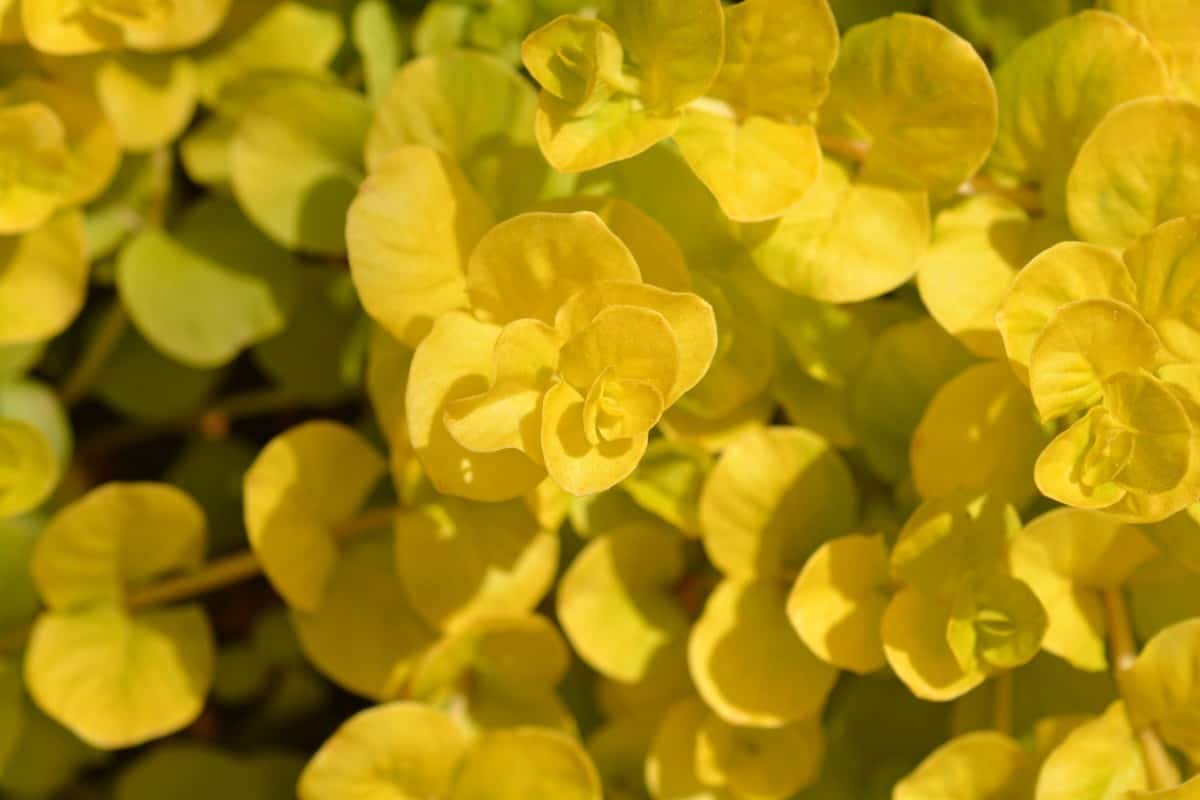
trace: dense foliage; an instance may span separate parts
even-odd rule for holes
[[[0,796],[12,798],[306,800],[1198,800],[1200,775],[1200,0],[429,0],[0,0]]]

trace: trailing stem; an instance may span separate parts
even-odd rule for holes
[[[1109,638],[1111,664],[1118,690],[1124,693],[1123,686],[1124,673],[1132,667],[1138,656],[1128,611],[1122,589],[1114,588],[1103,591]],[[1130,719],[1145,765],[1150,790],[1163,790],[1177,785],[1179,778],[1178,771],[1157,731],[1153,725],[1138,726],[1131,715]]]
[[[126,596],[126,607],[132,610],[142,610],[191,600],[258,576],[262,573],[262,565],[252,550],[244,550],[208,562],[197,571],[164,579],[132,590]],[[333,534],[338,538],[344,539],[388,524],[401,511],[399,507],[393,506],[367,510],[336,527]],[[0,634],[0,653],[17,651],[27,640],[31,625]]]

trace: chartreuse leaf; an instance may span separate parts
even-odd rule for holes
[[[340,254],[346,251],[346,213],[365,174],[362,150],[372,114],[363,96],[337,86],[311,82],[294,82],[261,96],[241,117],[231,145],[230,166],[234,194],[249,217],[274,239],[289,248],[325,254]]]
[[[1200,572],[1200,503],[1195,503],[1159,522],[1141,527],[1142,531],[1172,559],[1193,572]]]
[[[679,246],[668,231],[653,217],[630,202],[619,197],[605,196],[577,195],[548,201],[539,205],[541,209],[562,213],[566,212],[589,211],[597,215],[604,223],[628,248],[639,266],[644,283],[674,292],[692,291],[692,279],[687,262]]]
[[[809,125],[795,126],[763,116],[752,116],[742,121],[703,111],[690,111],[682,116],[674,137],[681,153],[695,172],[716,197],[727,216],[735,221],[754,222],[778,217],[799,200],[816,180],[821,168],[821,153],[815,130]]]
[[[584,116],[595,111],[624,87],[623,62],[624,52],[615,32],[608,24],[595,19],[564,14],[530,34],[521,45],[522,60],[536,82],[551,96],[574,108],[575,115]]]
[[[353,796],[364,800],[405,799],[448,795],[460,762],[469,745],[466,734],[446,713],[414,702],[395,702],[361,711],[341,725],[310,760],[300,778],[298,793],[300,800],[329,800]]]
[[[421,56],[461,47],[468,47],[494,53],[508,61],[518,61],[521,37],[528,31],[534,14],[556,10],[533,0],[502,0],[484,5],[463,4],[454,0],[435,0],[425,6],[413,29],[413,46]],[[579,3],[571,1],[563,11],[573,11]]]
[[[892,325],[876,338],[851,387],[849,400],[852,419],[869,464],[880,475],[891,482],[901,479],[907,471],[912,438],[930,401],[941,386],[965,368],[972,358],[960,343],[928,317]]]
[[[136,50],[153,51],[183,49],[194,45],[209,37],[222,23],[231,5],[231,0],[187,0],[167,4],[156,0],[137,0],[122,4],[99,3],[75,6],[67,0],[48,0],[44,2],[22,2],[22,24],[30,43],[39,50],[56,55],[72,55],[128,46]]]
[[[1166,220],[1200,212],[1200,176],[1178,170],[1178,164],[1192,162],[1200,152],[1200,106],[1187,101],[1163,97],[1149,97],[1128,101],[1107,113],[1083,143],[1067,182],[1067,206],[1072,228],[1082,239],[1106,246],[1124,247]]]
[[[25,379],[0,384],[0,518],[11,517],[29,511],[42,503],[54,489],[71,457],[72,439],[70,423],[62,406],[53,392],[40,384]]]
[[[124,306],[145,338],[177,361],[199,368],[220,366],[232,360],[241,350],[282,330],[298,298],[299,265],[292,256],[253,227],[229,200],[211,199],[190,208],[170,234],[154,228],[142,232],[122,250],[116,277]]]
[[[335,422],[315,421],[296,426],[271,440],[246,473],[244,487],[245,522],[251,545],[263,565],[264,572],[289,605],[307,611],[319,610],[326,586],[338,563],[337,525],[347,522],[359,509],[384,472],[386,465],[370,444],[352,429]]]
[[[1027,663],[1039,651],[1047,625],[1047,613],[1034,592],[1023,582],[1010,576],[994,574],[973,582],[955,599],[946,631],[947,640],[960,666],[967,672],[979,669],[1011,669]]]
[[[951,619],[951,611],[942,599],[919,588],[909,586],[897,593],[889,604],[882,619],[881,635],[887,662],[914,695],[924,700],[945,701],[964,695],[987,679],[983,669],[963,670],[947,638],[947,629]]]
[[[1047,651],[1065,659],[1078,669],[1101,672],[1107,665],[1105,641],[1106,623],[1100,591],[1119,588],[1138,567],[1156,554],[1156,548],[1137,528],[1118,522],[1109,516],[1079,509],[1064,508],[1045,513],[1029,523],[1013,541],[1011,555],[1012,573],[1031,588],[1049,613],[1048,625],[1042,646]]]
[[[802,197],[816,179],[821,165],[820,150],[813,127],[803,122],[824,99],[837,52],[837,29],[827,4],[822,0],[794,3],[758,0],[725,8],[726,57],[710,94],[728,105],[728,113],[715,103],[710,111],[704,105],[685,114],[674,137],[683,156],[716,197],[728,217],[740,221],[755,221],[777,217]]]
[[[803,119],[820,105],[828,92],[830,74],[837,56],[838,36],[835,21],[827,3],[822,0],[803,0],[799,2],[781,2],[777,0],[749,0],[738,5],[725,7],[725,51],[723,63],[709,94],[726,102],[742,116],[758,115],[780,119]]]
[[[563,800],[600,800],[603,796],[601,783],[595,768],[587,754],[576,740],[558,731],[530,727],[492,732],[481,737],[465,755],[448,800],[521,800],[534,797],[559,798]]]
[[[1076,728],[1046,759],[1038,776],[1035,796],[1037,800],[1095,800],[1122,796],[1126,791],[1147,789],[1146,771],[1123,704],[1117,701],[1103,715]]]
[[[76,211],[60,213],[40,227],[22,235],[0,237],[0,343],[15,344],[49,338],[63,331],[75,318],[82,307],[86,295],[89,267],[85,248],[83,219]]]
[[[481,239],[470,257],[467,269],[467,290],[471,305],[480,317],[494,323],[503,324],[520,319],[537,319],[549,325],[555,324],[556,313],[567,299],[581,289],[600,281],[641,282],[641,273],[628,247],[591,211],[566,214],[532,212],[517,216],[494,227]]]
[[[639,466],[620,486],[634,501],[637,505],[664,520],[687,536],[696,538],[701,534],[698,508],[701,491],[714,461],[709,454],[697,447],[662,439],[651,442]]]
[[[492,213],[451,159],[426,146],[398,145],[374,166],[371,176],[361,185],[347,215],[346,237],[352,277],[367,311],[387,330],[410,347],[416,347],[440,313],[467,306],[465,273],[468,256],[494,222]]]
[[[953,797],[969,800],[1016,800],[1030,795],[1035,774],[1032,758],[1017,741],[1001,733],[989,731],[979,731],[956,737],[937,749],[925,759],[895,787],[894,800],[930,800]]]
[[[1194,101],[1200,101],[1200,51],[1197,47],[1197,35],[1200,31],[1197,21],[1195,0],[1177,0],[1173,2],[1154,2],[1150,0],[1104,0],[1101,6],[1122,16],[1145,34],[1160,50],[1171,74],[1173,94]]]
[[[197,102],[197,80],[193,62],[181,56],[164,56],[125,52],[101,58],[92,66],[91,79],[97,99],[113,127],[121,147],[127,151],[144,152],[168,145],[181,135],[193,117]]]
[[[414,352],[406,400],[408,427],[414,451],[434,487],[440,492],[476,500],[497,501],[518,497],[536,486],[546,475],[545,468],[520,451],[509,448],[491,452],[479,452],[466,448],[451,435],[444,418],[447,408],[456,401],[486,392],[494,375],[494,352],[502,328],[478,320],[464,312],[448,312],[437,318],[431,331]]]
[[[909,518],[901,531],[891,554],[891,572],[895,578],[936,598],[953,598],[966,582],[1005,570],[1008,544],[1022,527],[1015,509],[999,498],[974,491],[963,490],[924,502]]]
[[[357,694],[379,701],[397,697],[412,674],[417,661],[437,639],[437,632],[428,625],[409,603],[395,569],[397,555],[390,532],[381,530],[357,534],[346,542],[325,577],[320,605],[314,611],[292,608],[291,618],[304,653],[317,668],[337,684]],[[351,649],[346,646],[347,636],[359,643]]]
[[[0,578],[7,588],[0,602],[0,628],[11,630],[32,620],[40,606],[40,602],[30,569],[31,554],[45,522],[41,516],[29,514],[0,521]]]
[[[792,625],[809,649],[823,660],[840,668],[863,674],[877,671],[886,663],[880,635],[880,624],[893,589],[889,573],[888,555],[882,537],[856,534],[834,539],[822,545],[808,560],[793,585],[787,601],[787,612]]]
[[[671,111],[704,94],[712,84],[720,69],[724,50],[724,29],[721,5],[713,0],[696,0],[686,3],[678,3],[671,0],[650,0],[640,3],[618,2],[614,8],[613,24],[628,54],[638,67],[638,97],[653,112]]]
[[[6,161],[22,165],[22,169],[11,171],[0,188],[0,233],[15,234],[30,230],[44,224],[62,204],[71,183],[62,176],[68,157],[63,124],[51,108],[40,102],[24,102],[0,109],[0,148]]]
[[[64,205],[86,202],[98,196],[111,181],[117,170],[120,159],[120,150],[115,131],[98,102],[87,92],[71,85],[27,74],[5,85],[0,93],[0,103],[6,106],[39,104],[50,110],[58,119],[67,153],[65,164],[59,173],[53,176],[52,185],[62,193],[61,200]]]
[[[1033,467],[1040,452],[1049,440],[1049,434],[1039,422],[1029,395],[1006,363],[995,361],[969,367],[944,384],[931,399],[912,436],[909,452],[909,465],[916,490],[925,500],[965,488],[989,492],[1021,508],[1034,497]]]
[[[1166,361],[1167,357],[1155,332],[1133,308],[1123,303],[1105,299],[1092,299],[1072,302],[1060,307],[1051,317],[1036,341],[1029,362],[1030,389],[1042,419],[1047,421],[1091,408],[1105,396],[1105,383],[1119,375],[1143,368],[1152,370]]]
[[[776,338],[770,328],[757,322],[763,312],[754,299],[755,284],[764,282],[750,270],[748,281],[741,269],[728,274],[712,272],[694,275],[695,291],[712,306],[717,332],[716,352],[704,378],[681,399],[678,405],[667,412],[667,420],[683,438],[688,431],[708,432],[711,427],[720,432],[738,428],[747,418],[761,422],[770,412],[758,412],[763,404],[770,405],[770,399],[763,397],[771,381],[775,358]]]
[[[684,573],[684,553],[680,536],[664,526],[648,523],[634,523],[620,526],[591,541],[575,559],[563,577],[557,589],[557,617],[578,655],[603,675],[629,684],[643,679],[655,661],[664,658],[667,650],[684,641],[689,625],[687,613],[672,590]]]
[[[1078,242],[1063,242],[1047,249],[1035,257],[1018,272],[997,314],[996,319],[1009,360],[1020,377],[1027,382],[1029,365],[1036,343],[1052,317],[1061,307],[1076,301],[1106,299],[1137,308],[1136,288],[1130,275],[1119,257],[1106,248]]]
[[[1192,487],[1195,481],[1196,432],[1186,407],[1168,385],[1144,373],[1120,373],[1104,383],[1104,402],[1057,437],[1038,458],[1034,476],[1042,493],[1070,505],[1086,508],[1103,508],[1131,521],[1152,522],[1164,518],[1186,506],[1193,497]]]
[[[1027,213],[1013,202],[994,194],[979,194],[940,211],[935,218],[931,244],[918,263],[917,281],[922,301],[934,319],[975,354],[984,357],[1003,356],[1004,346],[996,327],[995,314],[1004,300],[1014,276],[1032,254],[1030,244],[1034,227]]]
[[[853,177],[848,167],[827,156],[814,186],[777,221],[765,224],[748,235],[751,254],[756,266],[773,282],[797,294],[832,303],[855,302],[883,295],[906,282],[916,272],[918,259],[926,249],[930,232],[928,199],[924,190],[883,175]]]
[[[123,605],[126,593],[167,574],[199,568],[204,558],[204,514],[192,499],[174,487],[147,483],[109,483],[63,508],[46,526],[33,553],[32,570],[39,594],[49,610],[39,617],[30,636],[25,666],[25,682],[33,698],[44,711],[90,744],[107,748],[125,747],[156,738],[184,727],[199,715],[214,669],[214,645],[208,619],[198,604],[131,612]]]
[[[172,154],[164,149],[142,154],[128,154],[123,158],[117,174],[104,193],[86,208],[85,221],[85,236],[89,255],[94,260],[113,254],[129,237],[148,226],[159,222],[161,212],[171,193],[175,176],[174,172],[175,162]]]
[[[710,785],[726,786],[737,796],[760,797],[790,797],[795,792],[814,782],[820,770],[825,750],[824,734],[819,719],[807,719],[781,727],[768,729],[739,727],[726,722],[710,712],[701,723],[697,732],[695,758],[696,770],[701,779]]]
[[[384,0],[361,0],[355,4],[351,19],[351,37],[363,63],[364,77],[368,96],[373,103],[378,103],[386,93],[391,81],[404,58],[406,48],[403,28],[398,13]]]
[[[295,0],[239,0],[231,5],[229,16],[219,33],[193,53],[197,68],[200,96],[208,106],[216,106],[223,90],[232,83],[254,72],[278,72],[318,74],[326,68],[343,43],[345,33],[340,12],[336,8]]]
[[[738,725],[773,728],[819,715],[838,674],[836,669],[823,662],[804,644],[788,620],[785,588],[774,579],[728,578],[721,582],[709,597],[699,620],[693,626],[689,642],[689,665],[696,688],[710,708],[727,721]]]
[[[535,614],[524,613],[475,617],[441,638],[417,663],[408,690],[411,697],[445,708],[454,708],[456,717],[473,730],[480,732],[524,725],[539,725],[574,732],[575,721],[555,692],[555,687],[566,674],[570,661],[570,651],[555,627],[545,618]]]
[[[1194,763],[1200,756],[1200,687],[1200,619],[1191,619],[1168,627],[1156,634],[1142,649],[1132,667],[1122,675],[1121,686],[1135,724],[1140,727],[1153,725],[1167,743],[1182,750]]]
[[[1087,10],[1059,21],[1026,39],[997,69],[994,76],[999,103],[999,132],[987,166],[991,172],[1009,179],[1039,184],[1043,206],[1049,215],[1060,217],[1066,214],[1066,186],[1068,174],[1084,141],[1109,110],[1132,98],[1168,94],[1168,74],[1162,59],[1145,37],[1121,18],[1105,12]]]
[[[534,609],[553,583],[559,559],[559,539],[551,532],[543,529],[521,499],[486,505],[448,497],[436,497],[412,512],[401,515],[395,523],[396,567],[404,592],[415,611],[433,628],[448,630],[482,613],[517,613]]]
[[[645,781],[653,798],[696,798],[700,800],[733,800],[734,795],[722,785],[712,786],[698,774],[698,746],[702,726],[713,715],[698,698],[689,697],[674,704],[665,712],[652,741],[645,761]]]
[[[540,195],[550,175],[534,141],[535,94],[531,86],[502,61],[479,52],[453,51],[410,61],[396,75],[377,108],[366,140],[366,162],[370,172],[375,172],[392,150],[402,145],[424,145],[436,149],[457,163],[491,208],[505,216],[523,211]]]
[[[1200,217],[1192,216],[1164,222],[1131,244],[1124,254],[1124,261],[1136,288],[1136,308],[1158,334],[1163,343],[1173,356],[1188,362],[1200,361],[1200,312],[1196,309],[1200,298]]]
[[[829,98],[821,109],[820,127],[823,133],[865,142],[868,147],[863,169],[868,175],[901,175],[927,189],[935,197],[948,195],[979,169],[991,148],[997,130],[997,99],[987,68],[970,44],[930,18],[906,14],[898,14],[851,29],[844,38],[832,76]]]
[[[746,432],[726,448],[710,474],[700,500],[700,520],[705,550],[715,566],[729,576],[791,579],[820,544],[850,531],[858,520],[858,496],[849,471],[839,455],[816,435],[798,428],[772,427]]]

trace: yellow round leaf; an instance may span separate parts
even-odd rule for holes
[[[1018,507],[1024,507],[1036,494],[1032,474],[1038,455],[1049,439],[1025,388],[1005,362],[992,361],[967,368],[941,387],[930,402],[912,437],[909,455],[910,468],[915,487],[923,498],[930,499],[961,489],[986,490]]]
[[[1025,40],[997,69],[994,77],[999,103],[999,132],[988,163],[989,170],[1010,179],[1039,184],[1043,207],[1048,215],[1062,217],[1066,212],[1066,181],[1076,155],[1091,131],[1110,109],[1130,99],[1168,93],[1168,74],[1162,59],[1144,35],[1119,17],[1106,12],[1086,10],[1052,24]]]
[[[811,553],[823,542],[850,531],[858,519],[858,497],[852,478],[840,456],[815,434],[796,428],[772,427],[747,432],[727,447],[709,475],[701,498],[700,517],[705,549],[712,562],[726,575],[790,578],[803,567]]]
[[[472,306],[483,319],[500,324],[531,317],[553,326],[557,310],[573,293],[600,281],[641,282],[641,273],[628,248],[594,213],[584,212],[565,214],[530,212],[500,223],[483,236],[470,256],[467,269],[467,290]]]
[[[1104,116],[1081,146],[1067,183],[1067,208],[1073,230],[1084,240],[1111,247],[1124,247],[1165,220],[1200,212],[1200,173],[1187,168],[1200,157],[1200,105],[1160,96],[1127,101]]]
[[[1162,53],[1171,74],[1173,94],[1200,103],[1200,48],[1197,43],[1200,32],[1200,9],[1194,0],[1104,0],[1101,6],[1122,16],[1147,35]]]
[[[270,441],[244,476],[245,522],[249,540],[269,579],[291,606],[308,611],[317,610],[338,560],[337,526],[349,520],[359,509],[386,469],[383,460],[370,444],[351,429],[337,422],[313,421],[293,428]]]
[[[819,715],[838,675],[837,669],[819,660],[798,637],[787,616],[785,588],[773,580],[725,579],[709,596],[702,615],[693,627],[689,642],[689,664],[696,687],[707,704],[726,721],[738,725],[773,728]]]
[[[75,318],[81,309],[86,295],[89,269],[85,246],[82,218],[77,212],[67,212],[53,218],[41,227],[20,236],[0,237],[0,343],[10,344],[47,339],[63,331]]]
[[[521,500],[484,505],[444,496],[399,517],[395,523],[397,573],[411,606],[433,627],[445,630],[482,613],[514,613],[533,609],[552,585],[559,558],[559,540],[555,534],[542,528]]]
[[[467,306],[465,270],[469,254],[494,222],[492,212],[449,158],[428,147],[401,145],[376,164],[348,209],[346,235],[351,274],[366,311],[391,333],[410,347],[418,345],[439,313]]]
[[[1122,677],[1122,692],[1137,723],[1142,726],[1153,725],[1167,743],[1184,751],[1193,762],[1200,759],[1200,679],[1200,619],[1192,619],[1171,626],[1157,633],[1142,649],[1133,665]]]
[[[868,174],[902,175],[927,188],[933,196],[947,196],[979,169],[991,148],[997,129],[997,97],[987,67],[970,44],[931,18],[907,14],[897,14],[853,28],[844,38],[832,76],[829,98],[821,108],[820,123],[823,132],[853,140],[864,140],[868,148],[863,170]]]
[[[640,82],[638,96],[648,109],[657,113],[671,111],[704,94],[712,84],[720,69],[724,52],[724,18],[719,0],[692,0],[686,3],[678,3],[671,0],[645,0],[637,3],[618,3],[614,9],[613,24],[628,55],[637,65]]]
[[[817,179],[821,166],[821,153],[815,130],[810,125],[794,125],[777,121],[765,116],[750,116],[744,121],[698,110],[685,113],[673,137],[684,158],[717,199],[726,215],[734,221],[753,222],[776,218],[801,199]]]
[[[96,68],[94,82],[97,98],[113,126],[121,146],[129,151],[148,151],[168,145],[181,135],[191,120],[197,103],[197,86],[193,64],[182,57],[152,56],[134,53],[121,53],[104,58]]]
[[[464,732],[447,714],[417,703],[397,702],[364,710],[343,723],[312,757],[301,776],[297,790],[300,800],[336,800],[351,796],[365,800],[399,800],[446,795],[453,783],[455,773],[469,745]]]
[[[25,683],[35,701],[48,715],[93,746],[111,749],[136,745],[172,733],[190,724],[200,715],[213,674],[215,645],[205,610],[196,605],[132,613],[108,603],[77,610],[47,612],[38,619],[31,634],[25,665]]]
[[[683,574],[685,565],[680,535],[662,526],[645,523],[634,523],[615,528],[590,542],[565,571],[557,590],[557,615],[577,654],[598,672],[616,680],[632,683],[642,679],[655,661],[666,657],[668,648],[685,637],[690,621],[672,590]]]
[[[1011,737],[998,732],[978,731],[954,738],[932,753],[896,786],[893,800],[931,800],[943,797],[958,797],[964,800],[1026,796],[1031,789],[1032,765],[1030,755]]]
[[[1117,701],[1103,715],[1075,728],[1058,747],[1053,750],[1045,760],[1038,776],[1035,800],[1100,800],[1105,797],[1120,797],[1125,791],[1147,789],[1147,775],[1139,747],[1129,723],[1124,705]]]
[[[291,618],[304,653],[317,668],[337,684],[357,694],[379,701],[398,696],[412,674],[418,660],[437,640],[437,634],[412,607],[395,572],[395,549],[390,532],[379,531],[358,534],[346,543],[326,579],[321,605],[313,611],[293,609]]]
[[[987,679],[982,670],[966,671],[960,665],[947,639],[947,625],[950,619],[950,609],[935,595],[929,595],[917,588],[907,587],[894,596],[883,617],[881,630],[883,645],[887,660],[897,675],[919,699],[934,701],[948,701],[964,695]]]
[[[710,713],[701,724],[698,732],[695,756],[698,774],[709,783],[726,786],[736,795],[754,797],[788,797],[816,781],[825,753],[825,736],[819,719],[807,719],[774,729],[737,727]]]
[[[809,649],[823,660],[840,668],[863,674],[878,670],[886,664],[881,640],[880,625],[892,591],[887,552],[880,536],[850,535],[826,542],[810,557],[794,583],[787,600],[787,612],[792,625]]]
[[[1156,227],[1134,242],[1125,252],[1124,260],[1136,288],[1136,308],[1157,333],[1171,354],[1182,360],[1190,362],[1200,361],[1200,289],[1200,226],[1200,216],[1190,216],[1168,221]]]
[[[908,281],[916,271],[918,260],[927,247],[930,231],[928,200],[925,191],[894,180],[853,177],[847,167],[827,157],[812,188],[777,221],[770,224],[757,234],[750,250],[755,264],[771,281],[797,294],[832,303],[855,302],[883,295]]]
[[[996,319],[1008,357],[1020,377],[1027,382],[1029,365],[1036,341],[1056,311],[1069,303],[1082,300],[1107,299],[1136,307],[1136,287],[1120,258],[1105,248],[1078,242],[1064,242],[1048,248],[1026,264],[1016,276],[997,314]]]
[[[461,312],[447,312],[436,320],[430,333],[417,348],[413,356],[406,399],[408,425],[413,448],[432,483],[441,492],[475,500],[494,501],[512,499],[533,488],[545,477],[545,469],[521,452],[509,449],[493,453],[477,453],[465,448],[452,437],[444,422],[444,411],[453,401],[487,391],[494,369],[493,351],[501,330]]]
[[[492,732],[478,739],[468,751],[461,764],[448,800],[531,800],[535,798],[554,798],[558,800],[603,800],[602,786],[594,765],[578,741],[561,732],[536,728],[519,728],[511,730]]]

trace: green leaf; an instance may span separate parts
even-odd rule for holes
[[[378,104],[384,96],[405,55],[405,47],[401,22],[395,11],[386,0],[360,0],[354,7],[351,19],[351,37],[363,63],[367,93],[372,103]]]
[[[299,265],[294,258],[251,225],[230,201],[208,200],[190,208],[170,234],[154,229],[142,232],[123,249],[117,270],[117,281],[124,306],[144,337],[172,358],[192,367],[209,368],[229,363],[245,348],[282,331],[297,302]]]
[[[999,103],[999,132],[988,162],[988,170],[1005,178],[1039,184],[1045,213],[1056,218],[1066,215],[1066,180],[1082,144],[1106,113],[1120,103],[1138,97],[1168,94],[1168,75],[1163,61],[1148,40],[1133,27],[1111,13],[1087,10],[1057,22],[1026,39],[997,69],[994,76]]]
[[[344,254],[346,212],[365,174],[362,150],[371,118],[370,107],[359,94],[331,85],[297,82],[261,96],[241,118],[232,142],[230,169],[234,193],[247,216],[275,240],[291,249],[331,255]]]

